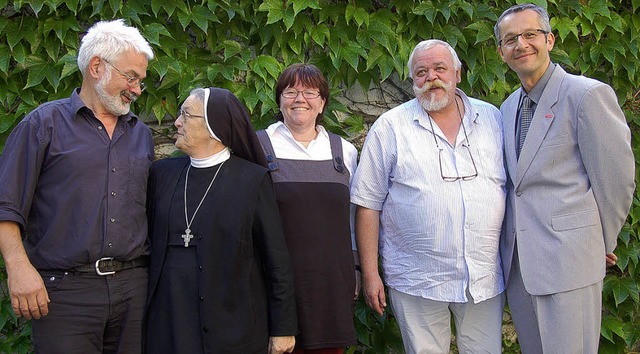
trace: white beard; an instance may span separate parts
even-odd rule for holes
[[[443,83],[440,81],[435,81],[431,83],[426,83],[421,87],[413,86],[414,93],[416,97],[419,101],[422,107],[428,112],[434,111],[438,111],[444,108],[449,104],[450,98],[449,93],[452,88],[452,83]],[[435,98],[436,92],[429,95],[424,93],[434,87],[441,87],[445,90],[445,94],[440,100],[436,100]]]
[[[107,83],[111,78],[111,71],[107,70],[103,76],[96,85],[95,89],[98,97],[104,106],[107,111],[114,115],[119,116],[127,114],[130,110],[130,104],[137,99],[137,95],[133,95],[122,92],[115,95],[109,95],[106,91],[105,87]],[[123,102],[119,95],[123,94],[130,98],[131,102],[127,103]]]

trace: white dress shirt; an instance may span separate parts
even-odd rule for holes
[[[505,186],[506,176],[503,164],[501,117],[497,108],[487,103],[467,97],[460,89],[456,91],[463,100],[465,111],[463,122],[468,138],[468,142],[461,126],[454,147],[449,143],[436,123],[430,124],[430,117],[415,99],[400,105],[380,116],[369,131],[351,188],[351,202],[380,212],[380,251],[385,281],[388,286],[408,294],[442,302],[468,302],[465,292],[467,287],[475,303],[494,297],[505,290],[498,249],[501,228],[505,207]],[[470,150],[479,175],[472,180],[447,182],[441,176],[439,154],[433,135],[441,148],[442,174],[448,177],[472,175],[475,171],[469,154]]]

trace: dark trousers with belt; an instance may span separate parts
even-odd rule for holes
[[[32,320],[32,339],[36,353],[63,353],[67,354],[114,353],[125,354],[141,352],[142,325],[147,292],[148,268],[140,267],[119,271],[112,275],[101,276],[94,273],[79,273],[60,271],[40,271],[50,299],[48,315],[38,320]]]

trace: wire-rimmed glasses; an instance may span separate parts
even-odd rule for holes
[[[306,99],[314,99],[319,97],[321,93],[317,90],[313,90],[309,89],[305,90],[285,89],[281,94],[282,97],[290,99],[294,99],[299,95],[297,94],[302,93],[302,96]]]
[[[204,116],[202,115],[196,115],[188,113],[187,111],[182,108],[180,108],[178,112],[178,117],[183,117],[183,121],[184,119],[185,121],[192,118],[204,118]]]
[[[434,130],[432,120],[433,119],[429,118],[429,122],[431,126],[431,131],[433,135],[436,146],[438,150],[438,156],[439,166],[441,177],[445,182],[454,182],[458,180],[467,181],[474,179],[478,176],[478,171],[469,146],[470,146],[468,137],[457,100],[456,101],[456,106],[457,106],[461,124],[465,138],[466,144],[461,144],[467,150],[472,164],[474,169],[474,173],[469,175],[459,176],[445,176],[443,171],[442,164],[442,154],[444,149],[439,146]]]
[[[134,88],[139,86],[141,91],[145,91],[146,87],[147,87],[145,83],[141,79],[127,74],[123,71],[114,65],[109,61],[103,58],[102,59],[102,60],[109,64],[112,67],[122,75],[125,77],[129,86],[130,87]]]
[[[515,46],[518,41],[518,37],[522,37],[526,42],[532,42],[541,34],[547,35],[550,32],[540,29],[533,29],[535,30],[530,30],[511,36],[502,39],[498,42],[499,46],[502,46],[510,48]]]

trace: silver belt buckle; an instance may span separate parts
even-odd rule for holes
[[[115,274],[115,271],[106,272],[102,272],[100,269],[100,262],[105,261],[113,260],[113,257],[104,257],[100,259],[98,259],[95,263],[95,269],[97,274],[100,275],[110,275]]]

